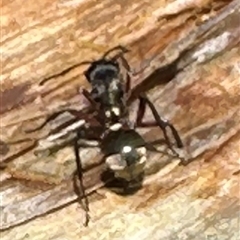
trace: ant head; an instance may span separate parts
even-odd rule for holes
[[[119,65],[117,61],[104,59],[100,59],[92,62],[89,67],[85,72],[84,70],[84,74],[87,80],[91,83],[98,80],[104,80],[108,77],[112,77],[110,78],[116,77],[119,73],[120,69]]]
[[[104,80],[102,79],[106,80],[106,76],[110,78],[119,74],[120,70],[120,67],[118,62],[117,61],[118,58],[121,58],[124,62],[125,67],[129,68],[129,66],[126,60],[122,55],[130,51],[124,47],[120,45],[106,51],[101,58],[95,61],[91,62],[83,62],[83,64],[90,64],[90,66],[84,73],[85,76],[90,83],[94,83],[92,82],[97,79]],[[112,57],[108,58],[109,54],[113,52],[118,51],[119,52]]]

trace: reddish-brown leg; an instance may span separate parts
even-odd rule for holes
[[[139,97],[139,106],[136,121],[136,127],[142,127],[159,126],[163,132],[164,136],[169,147],[171,148],[171,144],[167,134],[166,128],[169,127],[170,127],[171,130],[176,141],[178,147],[181,148],[183,147],[183,144],[179,135],[177,131],[172,124],[167,121],[162,119],[159,115],[156,109],[153,104],[147,97],[143,95]],[[146,109],[146,105],[148,105],[149,106],[154,117],[156,122],[148,122],[143,123],[143,117]]]
[[[122,53],[118,55],[117,54],[115,58],[120,58],[122,62],[123,66],[127,71],[128,72],[132,71],[131,70],[130,66],[127,61],[125,57],[124,58],[123,53]]]
[[[85,188],[83,184],[83,170],[81,160],[79,153],[78,138],[82,137],[78,135],[74,142],[74,149],[76,164],[77,168],[76,173],[78,177],[79,183],[79,188],[78,185],[75,178],[74,178],[73,182],[74,186],[74,189],[78,196],[78,200],[80,204],[83,208],[85,212],[85,217],[84,226],[87,226],[89,222],[90,218],[89,211],[89,203],[88,198],[85,192]]]
[[[82,91],[83,96],[87,99],[93,108],[95,108],[96,111],[97,108],[97,104],[95,100],[93,98],[90,92],[83,88]]]
[[[50,116],[38,127],[34,129],[29,129],[24,131],[27,133],[29,133],[37,131],[41,129],[49,122],[57,118],[57,117],[65,112],[69,112],[71,115],[76,116],[78,117],[79,115],[79,111],[72,109],[66,109],[62,110],[58,112],[54,113]]]
[[[24,131],[27,133],[29,133],[37,131],[41,129],[48,123],[51,121],[52,121],[57,118],[57,117],[65,112],[67,112],[79,119],[83,118],[83,119],[85,118],[87,114],[84,114],[83,112],[73,109],[66,109],[59,111],[55,113],[54,113],[50,116],[38,127],[34,129],[29,129]],[[86,99],[90,102],[91,106],[89,110],[91,110],[91,107],[95,109],[96,109],[96,103],[92,98],[90,93],[85,89],[84,90],[83,88],[82,93]]]
[[[128,96],[131,89],[131,80],[129,74],[127,74],[127,79],[125,87],[125,92],[127,96]]]

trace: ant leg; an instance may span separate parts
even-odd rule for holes
[[[127,79],[125,87],[125,92],[127,96],[128,96],[131,89],[131,79],[128,73],[127,75]]]
[[[147,96],[142,97],[142,99],[145,99],[146,103],[150,108],[156,121],[158,125],[162,130],[164,134],[165,138],[167,138],[168,143],[169,141],[166,131],[166,127],[170,127],[171,130],[176,141],[178,147],[181,148],[183,147],[183,144],[181,139],[177,131],[172,124],[167,121],[168,120],[163,120],[158,113],[152,102],[147,98]]]
[[[112,58],[112,61],[116,61],[119,57],[121,59],[123,66],[127,71],[127,72],[131,72],[131,69],[129,64],[125,57],[124,58],[123,53],[120,53],[116,55]]]
[[[148,151],[164,154],[164,155],[168,153],[165,151],[159,150],[153,145],[158,144],[160,144],[167,143],[161,139],[159,140],[152,141],[145,143],[145,146]],[[178,158],[183,162],[185,162],[185,159],[180,156],[179,153],[172,148],[170,148],[170,149],[174,155]]]
[[[170,140],[169,139],[167,135],[166,128],[166,127],[170,127],[171,130],[176,141],[178,148],[182,148],[183,146],[183,144],[179,135],[177,131],[172,124],[167,121],[162,119],[158,113],[152,102],[146,97],[148,96],[141,95],[139,98],[140,101],[139,108],[142,107],[142,111],[140,108],[137,118],[137,124],[139,127],[142,126],[147,126],[145,122],[143,125],[142,121],[146,106],[147,105],[149,106],[156,121],[156,123],[155,125],[159,126],[162,130],[165,138],[169,147],[171,148]],[[149,123],[148,125],[150,125]]]
[[[139,100],[139,104],[137,112],[136,122],[135,124],[136,128],[138,126],[143,126],[143,119],[146,109],[146,103],[143,98],[140,97]]]
[[[108,55],[112,52],[116,50],[121,50],[121,52],[117,54],[113,57],[111,59],[112,61],[116,61],[119,57],[122,61],[122,63],[125,69],[129,72],[131,71],[130,65],[129,65],[127,60],[126,59],[123,55],[124,54],[130,51],[126,48],[120,45],[118,46],[117,46],[107,51],[102,57],[102,59],[105,59],[107,56]]]
[[[149,142],[148,143],[147,142],[145,146],[148,151],[159,153],[166,154],[164,151],[159,150],[155,147],[153,143]]]
[[[78,136],[74,141],[74,151],[76,163],[77,169],[76,173],[77,173],[80,186],[80,190],[74,178],[74,189],[78,196],[78,198],[80,205],[82,205],[85,212],[85,219],[84,226],[88,226],[89,220],[90,220],[89,211],[89,203],[85,190],[83,183],[83,170],[81,161],[79,153],[79,148],[78,141],[79,133]],[[83,198],[84,200],[84,201],[82,200]]]
[[[38,127],[34,129],[30,129],[23,131],[26,133],[31,133],[37,131],[41,129],[49,122],[57,118],[57,117],[65,112],[68,112],[74,116],[79,116],[79,111],[72,109],[64,109],[64,110],[54,113],[50,116]]]
[[[97,108],[97,104],[95,100],[94,99],[94,98],[89,91],[84,88],[83,87],[82,92],[83,96],[88,100],[91,105],[92,106],[96,109]]]
[[[7,142],[7,144],[12,145],[17,145],[17,144],[29,142],[34,141],[34,139],[30,138],[26,138],[24,139],[17,140],[15,141],[11,141]]]

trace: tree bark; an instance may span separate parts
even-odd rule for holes
[[[1,173],[1,239],[118,239],[239,239],[239,186],[240,94],[240,52],[239,1],[150,1],[117,1],[105,0],[98,3],[90,0],[78,2],[50,1],[33,2],[17,0],[13,2],[3,2],[1,6],[2,17],[1,58],[1,135],[0,147],[2,169]],[[38,157],[33,154],[39,140],[48,137],[50,131],[70,120],[68,115],[62,116],[39,132],[28,134],[23,130],[38,127],[50,113],[69,107],[81,110],[86,104],[79,92],[80,87],[89,87],[83,77],[84,67],[77,67],[63,75],[65,70],[83,61],[95,59],[112,47],[119,44],[124,45],[132,51],[126,56],[133,70],[132,84],[135,97],[142,91],[146,92],[163,117],[169,119],[179,131],[184,143],[184,150],[178,152],[186,159],[187,166],[179,165],[180,161],[169,154],[149,154],[143,188],[133,195],[124,197],[116,194],[105,188],[100,188],[104,184],[100,176],[105,167],[98,150],[84,149],[81,153],[85,170],[84,183],[90,196],[91,221],[88,229],[82,226],[83,212],[76,202],[76,196],[71,185],[73,173],[76,169],[71,145],[59,150],[55,155]],[[154,128],[141,132],[146,140],[155,140],[163,137],[162,133]],[[39,82],[50,77],[48,84],[40,87]],[[152,119],[148,110],[144,119]],[[159,150],[168,151],[165,146],[158,146]],[[136,100],[132,107],[134,113]],[[21,140],[17,145],[12,143]]]

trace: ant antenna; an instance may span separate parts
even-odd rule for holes
[[[123,62],[125,67],[128,71],[130,71],[130,67],[127,62],[127,61],[123,56],[123,54],[128,52],[131,50],[129,50],[124,47],[120,45],[109,50],[105,53],[103,55],[101,59],[105,59],[111,52],[118,50],[122,51],[121,52],[115,55],[112,59],[114,61],[116,61],[120,57]],[[73,69],[82,65],[92,64],[94,61],[94,60],[92,61],[84,61],[76,64],[64,70],[57,74],[53,75],[50,76],[42,80],[39,84],[41,86],[42,86],[47,82],[54,77],[57,77],[62,76],[66,74]]]
[[[115,47],[113,47],[113,48],[108,50],[108,51],[103,54],[102,59],[105,59],[110,53],[114,51],[119,50],[121,51],[121,53],[116,55],[116,56],[121,54],[122,55],[125,53],[130,52],[128,51],[131,51],[126,48],[120,45],[119,45]]]
[[[124,67],[129,73],[131,69],[130,70],[130,65],[129,65],[127,60],[126,59],[123,55],[128,52],[130,52],[130,50],[120,45],[117,46],[109,50],[103,54],[102,59],[106,59],[107,56],[112,52],[117,50],[121,51],[111,58],[111,62],[112,61],[116,62],[119,57],[122,61]]]

